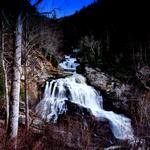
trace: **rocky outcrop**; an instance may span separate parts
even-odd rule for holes
[[[113,144],[115,144],[116,140],[114,140],[114,138],[111,132],[108,121],[102,121],[97,120],[94,116],[90,115],[90,112],[85,108],[76,104],[66,101],[66,106],[68,110],[65,114],[60,114],[59,119],[58,118],[57,123],[46,123],[38,118],[33,118],[32,122],[30,126],[30,130],[35,134],[42,135],[47,139],[47,144],[43,146],[47,146],[53,149],[63,149],[67,150],[72,149],[76,150],[77,149],[81,150],[86,149],[102,149]]]
[[[85,67],[86,77],[91,85],[98,89],[99,90],[104,94],[104,103],[107,101],[111,106],[112,107],[117,110],[126,111],[126,112],[132,107],[131,104],[132,102],[132,104],[138,99],[139,95],[139,91],[132,85],[128,85],[130,84],[123,83],[119,80],[112,76],[104,72],[99,69],[96,69],[98,70],[89,67]]]
[[[40,51],[33,51],[33,53],[28,56],[27,68],[27,72],[28,88],[28,94],[30,106],[34,106],[40,99],[42,95],[42,87],[44,87],[45,82],[49,77],[53,77],[59,74],[57,69],[53,66],[51,62],[46,59]],[[24,82],[24,70],[22,69],[23,71],[21,80]],[[23,90],[24,92],[24,89]]]
[[[52,76],[52,78],[55,74],[59,74],[58,73],[57,69],[53,66],[51,62],[46,59],[40,52],[36,51],[36,52],[33,53],[35,54],[30,55],[28,61],[29,59],[28,64],[29,62],[28,73],[30,79],[32,77],[33,78],[39,82],[44,82],[48,77]]]

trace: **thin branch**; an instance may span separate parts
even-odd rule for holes
[[[3,9],[2,8],[1,12],[4,19],[8,25],[11,29],[13,28],[11,24],[10,25],[9,21],[6,16]]]
[[[37,0],[37,1],[34,5],[33,3],[33,7],[35,7],[41,3],[43,1],[41,0]]]

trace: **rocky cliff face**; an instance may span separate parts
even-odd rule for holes
[[[40,99],[42,95],[42,87],[44,86],[45,82],[49,77],[53,77],[57,75],[58,74],[58,70],[53,66],[51,62],[46,59],[42,54],[42,53],[38,51],[35,51],[31,54],[33,55],[29,55],[27,65],[27,74],[28,84],[29,102],[31,106],[32,106],[37,103]],[[24,72],[23,70],[22,77],[22,83],[23,85],[24,77]]]
[[[111,108],[112,106],[115,110],[128,112],[129,108],[130,110],[132,106],[138,100],[140,96],[140,92],[135,86],[124,83],[123,83],[119,80],[112,76],[100,70],[97,70],[89,67],[85,67],[86,77],[91,85],[98,89],[98,90],[102,91],[102,92],[104,96],[104,103],[106,103],[106,102],[111,105],[110,106]]]

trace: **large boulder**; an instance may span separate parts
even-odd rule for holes
[[[128,112],[128,110],[132,107],[131,105],[138,99],[139,95],[139,91],[132,85],[128,85],[130,84],[123,83],[119,80],[112,76],[104,72],[99,69],[94,69],[89,67],[85,67],[85,69],[86,77],[89,83],[97,89],[101,91],[104,97],[104,104],[106,103],[110,105],[111,105],[111,109],[113,108],[119,111],[123,111]]]

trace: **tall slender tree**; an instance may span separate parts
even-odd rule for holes
[[[15,40],[14,56],[13,71],[13,78],[12,82],[10,98],[9,117],[8,131],[8,135],[10,139],[17,138],[18,130],[18,125],[19,111],[19,107],[20,91],[20,87],[21,69],[21,61],[22,39],[22,30],[23,32],[22,23],[22,12],[19,12],[17,19],[16,25]]]
[[[4,102],[6,105],[6,122],[5,120],[6,130],[8,127],[9,113],[9,103],[8,88],[8,84],[7,79],[8,81],[7,76],[7,67],[6,63],[4,59],[5,45],[5,33],[4,29],[5,31],[4,27],[4,23],[2,20],[2,28],[1,29],[2,33],[1,37],[2,35],[1,39],[2,47],[1,51],[2,49],[1,54],[1,58],[2,68],[4,83],[4,91],[5,95],[4,93],[5,97],[5,102]]]
[[[7,129],[8,136],[10,139],[14,139],[14,140],[16,144],[16,141],[18,133],[18,127],[19,113],[19,109],[20,91],[20,87],[21,71],[22,73],[21,66],[21,61],[22,55],[21,57],[22,51],[22,43],[23,25],[23,14],[25,14],[27,13],[22,10],[26,10],[27,12],[27,9],[23,8],[26,6],[24,5],[23,4],[23,0],[22,3],[20,5],[19,11],[18,11],[16,24],[15,37],[14,55],[13,72],[13,77],[12,81],[10,97],[9,118],[8,131]],[[35,7],[43,0],[37,0],[37,1],[33,6]],[[26,110],[27,115],[26,115],[27,117],[29,112]],[[28,105],[28,103],[26,100],[26,105]],[[28,122],[28,119],[27,120]]]

